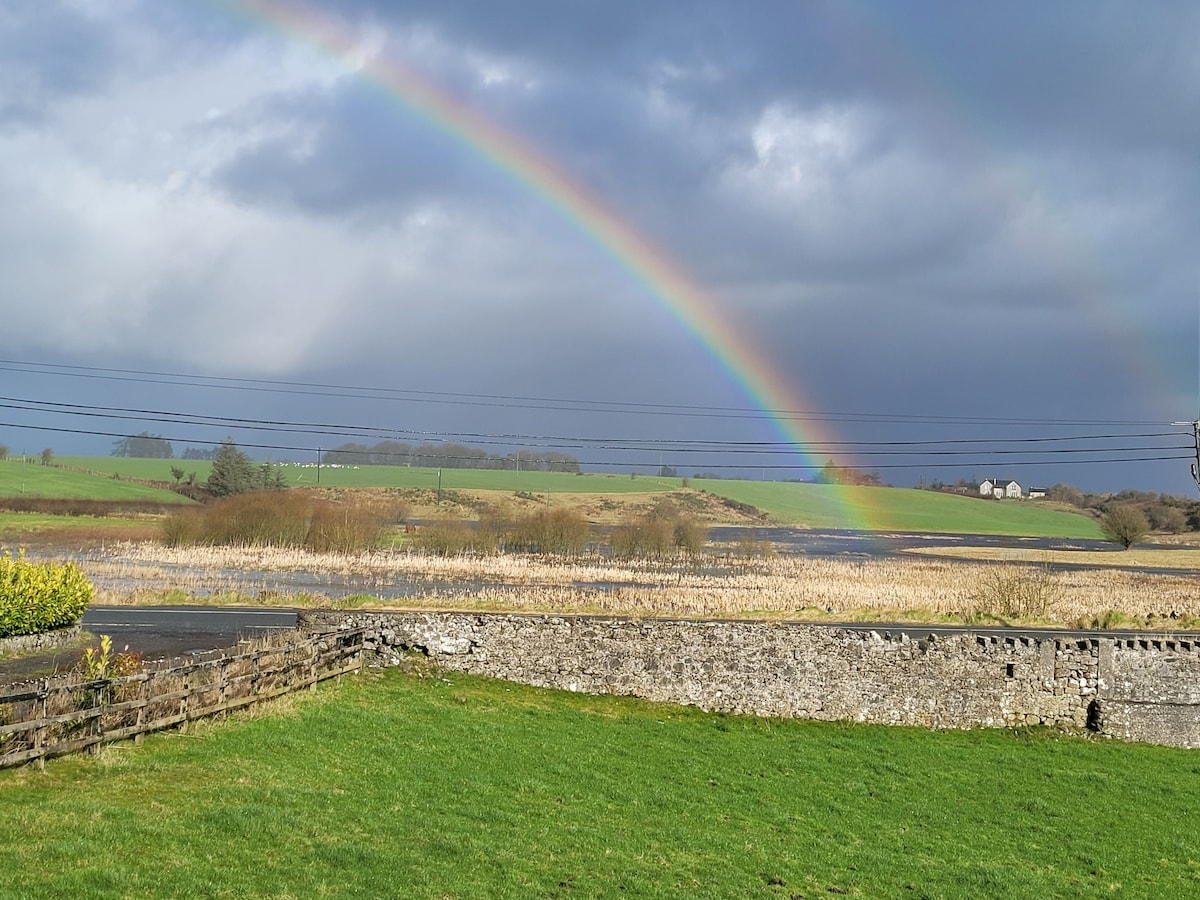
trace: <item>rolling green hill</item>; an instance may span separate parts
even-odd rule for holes
[[[780,522],[823,528],[849,527],[885,531],[990,534],[1091,538],[1102,537],[1096,522],[1085,515],[1048,507],[1037,501],[1020,500],[1000,501],[914,489],[722,480],[692,480],[691,486],[757,507]]]
[[[1089,538],[1101,537],[1095,521],[1084,515],[1050,507],[1040,501],[999,501],[910,489],[751,481],[690,479],[690,487],[757,508],[779,524],[824,528],[838,527],[921,532],[968,533]],[[442,469],[439,484],[445,490],[524,492],[538,495],[625,494],[682,490],[682,479],[645,476],[502,471],[467,469]],[[431,468],[380,466],[322,466],[319,473],[320,487],[437,489],[440,470]],[[26,467],[27,491],[57,491],[43,496],[74,496],[73,490],[89,497],[130,497],[132,491],[148,491],[156,498],[177,495],[110,478],[97,478],[31,464]],[[170,481],[172,465],[204,481],[212,468],[208,461],[98,457],[61,459],[63,463],[123,477]],[[319,486],[316,465],[281,464],[289,487]],[[13,476],[20,468],[19,463],[0,464],[0,496],[13,493]]]

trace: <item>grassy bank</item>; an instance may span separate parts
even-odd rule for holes
[[[923,730],[744,719],[625,699],[584,697],[453,675],[423,679],[394,673],[353,678],[272,715],[149,738],[143,748],[111,748],[101,759],[55,760],[44,774],[31,770],[0,772],[0,827],[13,838],[0,846],[0,888],[6,896],[393,896],[436,897],[701,896],[1186,896],[1200,891],[1194,822],[1183,812],[1200,802],[1193,753],[1021,732],[932,733]]]
[[[53,466],[44,466],[39,463],[22,463],[19,458],[8,458],[0,462],[0,497],[64,498],[105,501],[148,501],[160,503],[190,503],[188,499],[169,490],[160,489],[117,478],[100,476]],[[170,480],[169,467],[165,473],[165,480]]]

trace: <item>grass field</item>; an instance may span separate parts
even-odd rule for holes
[[[39,463],[23,463],[18,457],[0,461],[0,497],[12,497],[65,498],[95,500],[145,500],[163,503],[187,503],[191,501],[173,492],[110,477],[99,477],[54,466],[44,466]],[[170,480],[169,468],[165,480]]]
[[[817,528],[843,527],[926,532],[1001,534],[1087,538],[1101,537],[1093,519],[1033,502],[999,502],[911,489],[852,487],[795,483],[692,479],[689,486],[760,509],[776,523]],[[646,494],[682,490],[682,479],[656,477],[453,469],[443,469],[439,480],[443,491],[487,491],[508,495],[520,493],[553,499],[557,496]],[[319,486],[333,488],[414,488],[435,491],[439,486],[438,469],[383,466],[321,467]],[[170,467],[175,464],[205,481],[212,464],[202,461],[101,458],[63,458],[62,462],[106,473],[151,480],[170,480]],[[295,487],[317,487],[316,465],[282,464],[288,485]]]
[[[634,700],[546,691],[454,674],[422,678],[391,672],[358,676],[261,716],[151,737],[143,747],[113,746],[102,757],[53,760],[43,774],[31,769],[0,772],[0,827],[11,837],[0,844],[0,894],[13,897],[126,896],[700,897],[974,897],[1195,896],[1200,890],[1200,855],[1191,811],[1200,801],[1200,762],[1188,751],[1091,741],[1038,732],[953,732],[741,718]]]
[[[1094,520],[1080,514],[1054,509],[1033,501],[989,501],[971,497],[910,489],[744,481],[693,480],[693,486],[763,509],[779,521],[802,523],[810,527],[850,527],[898,531],[1100,538],[1100,532]]]

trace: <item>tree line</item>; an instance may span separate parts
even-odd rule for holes
[[[570,454],[545,450],[522,450],[500,455],[490,454],[484,450],[456,443],[412,445],[404,442],[385,440],[370,446],[358,443],[345,443],[322,453],[323,464],[354,465],[383,465],[459,469],[481,469],[581,473],[579,460]]]
[[[143,432],[137,435],[127,436],[114,442],[110,455],[115,457],[134,458],[167,459],[177,458],[172,445],[170,441],[158,435]],[[186,460],[213,460],[217,450],[191,447],[184,450],[178,458]]]

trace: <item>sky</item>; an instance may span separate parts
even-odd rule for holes
[[[293,0],[0,0],[0,441],[12,452],[106,455],[119,435],[148,431],[169,438],[177,453],[232,437],[258,458],[304,458],[350,440],[458,441],[498,452],[540,447],[575,454],[589,471],[655,470],[806,481],[826,459],[878,472],[886,484],[995,477],[1105,491],[1132,488],[1195,496],[1191,421],[1200,415],[1200,10],[1194,2],[931,2],[667,0],[304,2]]]

